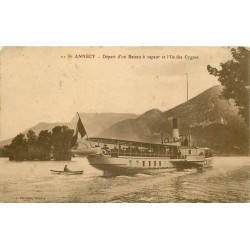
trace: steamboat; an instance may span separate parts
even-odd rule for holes
[[[171,138],[166,138],[163,143],[153,143],[107,138],[93,137],[87,138],[91,146],[89,149],[73,149],[72,152],[76,155],[82,157],[86,157],[90,165],[104,172],[104,175],[131,175],[139,173],[146,174],[150,174],[168,172],[186,169],[200,169],[212,166],[212,151],[208,148],[202,148],[191,146],[191,136],[180,136],[178,127],[177,118],[172,118],[172,124],[173,126]]]
[[[192,144],[190,132],[185,136],[180,136],[179,133],[177,118],[173,117],[172,120],[172,138],[166,138],[160,143],[154,143],[116,139],[112,138],[88,137],[87,133],[78,114],[79,118],[74,140],[76,143],[78,131],[82,137],[86,135],[90,145],[89,148],[71,150],[76,156],[87,157],[90,165],[104,172],[104,175],[127,175],[140,173],[147,174],[160,173],[193,168],[198,169],[203,169],[203,168],[212,166],[212,151],[208,148],[196,147]],[[188,102],[188,74],[187,76],[187,104]]]

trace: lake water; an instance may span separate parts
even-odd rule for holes
[[[103,177],[101,171],[95,169],[88,164],[87,159],[81,158],[75,158],[70,162],[11,162],[6,158],[0,158],[0,202],[249,202],[250,182],[250,157],[222,157],[218,158],[214,158],[214,166],[202,172],[177,172],[154,175],[144,175],[140,174],[133,176]],[[84,175],[59,175],[50,173],[50,169],[58,170],[62,170],[66,163],[71,170],[84,170]]]

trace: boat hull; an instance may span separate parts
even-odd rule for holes
[[[211,166],[211,160],[187,161],[184,159],[171,159],[168,157],[164,158],[160,157],[159,158],[133,157],[112,157],[100,155],[93,155],[87,157],[90,165],[104,172],[104,175],[132,175],[140,173],[143,174],[156,174],[160,173],[171,172],[186,169],[199,169],[205,167]]]
[[[83,171],[64,171],[50,170],[53,174],[57,174],[70,175],[78,175],[83,173]]]

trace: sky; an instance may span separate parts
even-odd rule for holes
[[[156,108],[164,111],[186,101],[186,73],[188,73],[189,89],[189,98],[193,97],[207,89],[219,83],[215,77],[208,74],[207,65],[218,67],[220,63],[232,59],[228,47],[3,47],[0,53],[0,94],[1,100],[0,123],[0,140],[8,139],[40,122],[69,122],[77,112],[121,112],[141,114],[151,109]]]

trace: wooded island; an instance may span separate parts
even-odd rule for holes
[[[38,136],[30,129],[26,135],[20,133],[12,140],[11,144],[4,147],[5,151],[5,155],[9,157],[9,160],[19,161],[23,161],[28,160],[28,161],[39,160],[71,160],[71,155],[72,155],[70,151],[72,138],[73,138],[74,130],[70,129],[66,126],[55,126],[50,133],[48,130],[42,130]]]

